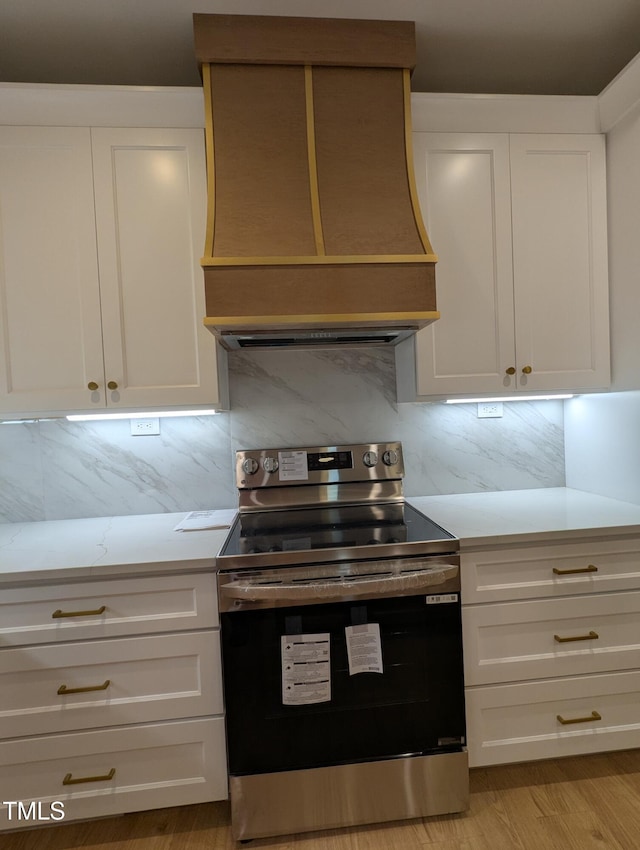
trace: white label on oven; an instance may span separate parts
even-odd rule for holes
[[[307,452],[303,451],[284,451],[278,452],[279,470],[279,479],[282,481],[295,481],[308,480],[308,473]]]
[[[300,634],[281,637],[282,681],[282,704],[287,705],[302,705],[330,701],[331,697],[330,662],[330,633]]]
[[[451,593],[449,594],[429,595],[425,597],[426,604],[437,604],[454,603],[458,601],[458,593]]]
[[[367,672],[383,673],[383,668],[380,631],[379,624],[375,623],[345,627],[349,669],[350,675]]]

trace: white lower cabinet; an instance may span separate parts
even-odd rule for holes
[[[9,828],[34,826],[33,820],[9,818],[9,803],[13,801],[28,805],[33,801],[41,802],[47,812],[53,802],[63,802],[64,821],[223,799],[227,796],[226,762],[219,757],[225,747],[224,720],[220,717],[104,729],[71,734],[17,739],[0,743],[0,785],[3,789],[3,800],[0,806],[0,823]]]
[[[589,542],[579,541],[551,545],[503,547],[462,554],[463,620],[468,738],[470,765],[477,766],[596,752],[640,746],[640,718],[637,712],[640,683],[640,539],[631,537]]]
[[[3,590],[0,606],[0,786],[4,789],[0,817],[0,829],[34,826],[32,818],[18,818],[15,805],[63,803],[65,820],[224,799],[228,796],[220,650],[215,575],[200,573],[153,576],[43,585]]]
[[[640,700],[640,672],[635,670],[630,672],[554,679],[513,684],[468,688],[467,693],[467,720],[470,761],[473,766],[497,764],[629,748],[640,747],[640,717],[637,710]]]

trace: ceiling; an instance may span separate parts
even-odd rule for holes
[[[193,48],[192,12],[415,20],[419,60],[411,82],[414,91],[597,95],[640,50],[640,0],[180,0],[178,0],[0,0],[0,82],[100,84],[158,86],[200,86]]]

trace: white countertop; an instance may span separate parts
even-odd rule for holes
[[[407,498],[415,507],[460,539],[462,549],[480,546],[514,543],[540,542],[540,534],[551,540],[585,538],[611,533],[640,534],[640,506],[568,488],[547,488],[522,490]]]
[[[174,527],[187,516],[187,512],[175,513],[0,524],[0,583],[48,580],[98,578],[155,572],[167,572],[186,568],[196,570],[214,568],[216,556],[228,533],[228,528],[175,532]],[[228,515],[228,511],[220,512],[221,517]]]
[[[185,570],[205,570],[214,568],[216,556],[228,533],[228,528],[178,532],[173,529],[188,514],[172,513],[23,523],[0,524],[0,584],[68,580]],[[407,498],[420,510],[461,540],[461,549],[507,543],[524,543],[593,537],[605,534],[640,534],[640,506],[566,488],[539,489]]]

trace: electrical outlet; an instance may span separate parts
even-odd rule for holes
[[[491,402],[481,403],[483,402],[477,404],[477,418],[499,418],[503,416],[503,402]]]
[[[160,422],[159,418],[135,418],[130,420],[131,435],[135,436],[142,435],[160,435]]]

